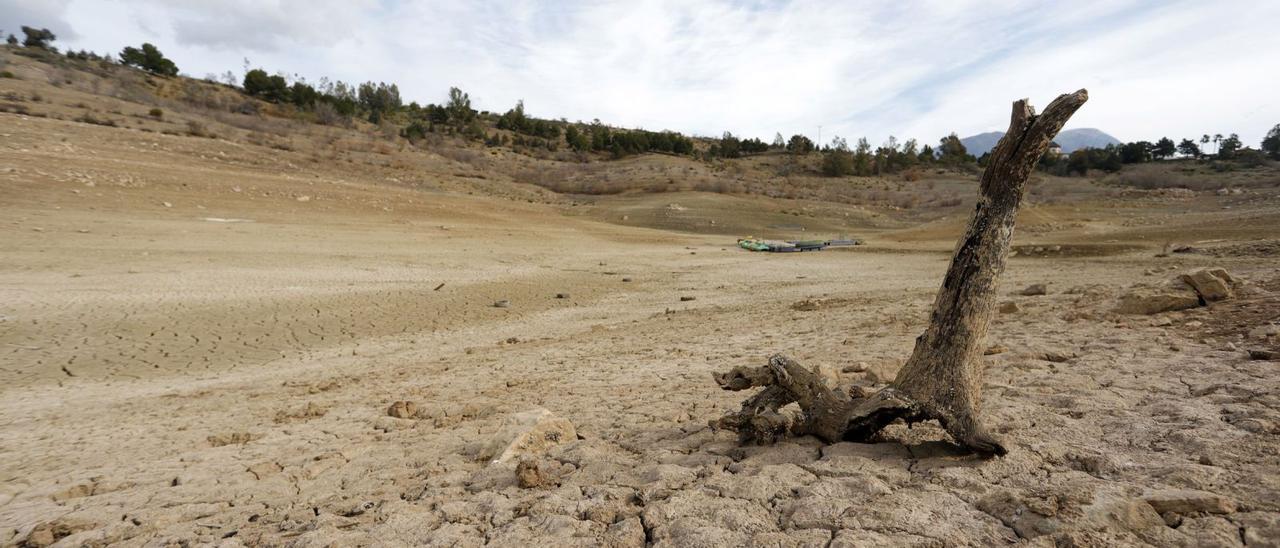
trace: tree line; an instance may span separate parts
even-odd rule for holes
[[[770,143],[725,132],[700,152],[693,138],[677,132],[614,128],[595,120],[587,123],[537,118],[526,114],[523,100],[501,115],[474,110],[469,94],[453,86],[442,104],[404,104],[397,84],[371,81],[354,84],[322,78],[317,85],[259,68],[249,69],[247,59],[244,76],[238,83],[229,70],[221,83],[239,88],[245,94],[270,103],[291,106],[322,123],[338,123],[358,116],[378,125],[385,121],[401,125],[400,136],[416,142],[433,133],[457,135],[493,146],[557,149],[562,145],[576,152],[607,153],[616,159],[645,152],[697,156],[706,159],[729,159],[774,151],[799,156],[821,152],[821,173],[832,177],[883,175],[931,164],[958,167],[969,165],[984,166],[989,153],[975,159],[954,132],[940,139],[936,148],[909,139],[901,143],[893,136],[876,148],[862,137],[852,146],[840,136],[819,149],[807,136],[796,134],[785,140],[780,132]],[[1180,157],[1201,160],[1238,160],[1253,164],[1267,158],[1280,161],[1280,123],[1266,134],[1258,150],[1246,148],[1236,133],[1184,138],[1176,143],[1166,136],[1154,142],[1140,141],[1078,150],[1066,155],[1049,152],[1039,161],[1039,170],[1062,175],[1086,174],[1090,170],[1116,171],[1127,165]],[[177,76],[180,69],[153,44],[124,47],[117,60],[85,51],[66,51],[68,58],[117,63],[162,76]],[[56,35],[48,29],[22,26],[23,40],[9,33],[6,44],[57,54]],[[489,133],[490,125],[499,131]],[[217,82],[212,75],[205,80]]]
[[[1059,175],[1085,175],[1091,170],[1118,172],[1124,165],[1137,164],[1174,159],[1185,159],[1214,162],[1224,161],[1235,162],[1247,165],[1260,165],[1268,159],[1280,161],[1280,124],[1276,124],[1266,135],[1256,150],[1245,146],[1237,134],[1202,135],[1199,139],[1185,137],[1176,143],[1166,136],[1154,142],[1138,141],[1098,148],[1088,148],[1074,151],[1065,155],[1046,154],[1039,163],[1040,170]]]

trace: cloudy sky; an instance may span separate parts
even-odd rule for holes
[[[0,0],[0,29],[10,33],[23,24],[54,29],[62,46],[110,53],[146,41],[156,44],[189,76],[242,71],[244,63],[307,78],[396,82],[406,100],[440,103],[451,85],[467,90],[480,110],[505,110],[522,98],[533,115],[711,135],[727,131],[770,140],[775,132],[833,135],[882,141],[889,135],[931,142],[951,131],[964,135],[1005,128],[1010,100],[1026,96],[1041,107],[1059,93],[1086,87],[1092,97],[1070,127],[1098,127],[1125,141],[1234,132],[1255,148],[1266,131],[1280,121],[1280,0],[1201,0],[1062,2],[944,0],[908,1],[633,0],[629,1],[187,0]]]

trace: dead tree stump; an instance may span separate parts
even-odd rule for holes
[[[867,441],[889,423],[900,419],[910,423],[936,419],[956,442],[978,453],[1004,455],[1007,449],[985,429],[979,418],[983,370],[982,347],[994,308],[998,279],[1005,266],[1017,213],[1030,172],[1068,119],[1088,100],[1084,89],[1057,97],[1039,116],[1025,99],[1014,102],[1009,129],[993,150],[981,179],[980,198],[964,234],[959,241],[935,301],[928,328],[917,338],[913,352],[890,386],[870,394],[855,388],[845,394],[828,385],[819,374],[782,355],[771,356],[767,365],[759,367],[737,367],[714,378],[724,390],[764,389],[747,399],[740,410],[715,421],[712,425],[737,431],[745,442],[770,443],[786,435],[814,435],[826,441]],[[778,410],[794,401],[802,412],[793,418]]]

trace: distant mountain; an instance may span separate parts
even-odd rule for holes
[[[1004,134],[1004,132],[995,131],[997,132],[988,132],[968,137],[962,138],[961,141],[968,153],[978,158],[993,148]]]
[[[1111,144],[1122,144],[1118,139],[1100,130],[1093,128],[1081,128],[1062,131],[1053,141],[1061,146],[1064,153],[1068,153],[1085,148],[1103,148]],[[979,157],[992,149],[1003,135],[1003,132],[988,132],[960,139],[968,153]]]

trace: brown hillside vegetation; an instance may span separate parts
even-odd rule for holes
[[[983,416],[1010,452],[989,460],[966,453],[937,424],[891,425],[872,443],[824,443],[808,436],[755,447],[708,423],[739,407],[741,396],[718,390],[710,375],[781,351],[802,362],[831,364],[829,379],[873,390],[891,382],[928,320],[934,294],[977,196],[977,173],[931,168],[907,177],[820,177],[816,161],[772,153],[714,162],[654,153],[623,158],[514,150],[439,136],[414,144],[372,123],[322,125],[215,84],[25,57],[6,49],[0,89],[0,500],[0,545],[187,545],[978,546],[1022,543],[1039,546],[1269,546],[1280,537],[1280,360],[1280,284],[1280,169],[1271,164],[1219,172],[1190,162],[1158,162],[1096,178],[1032,175],[986,344]],[[859,237],[866,245],[812,253],[756,254],[735,247],[737,236],[783,239]],[[1199,268],[1223,268],[1232,276],[1231,299],[1205,301],[1174,280]],[[1155,302],[1155,294],[1184,305],[1147,315],[1122,308]]]

